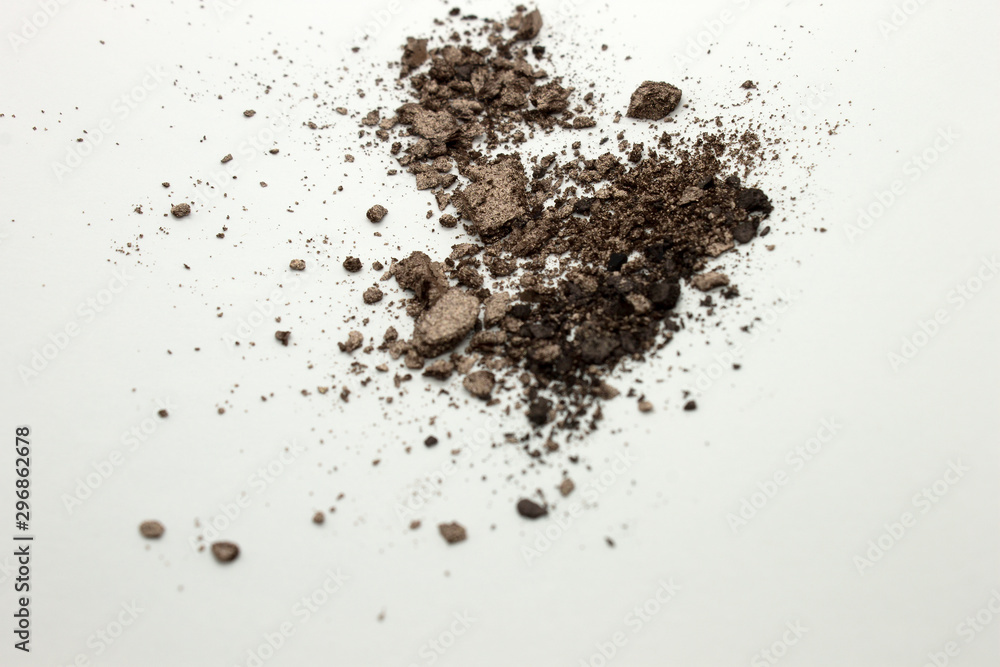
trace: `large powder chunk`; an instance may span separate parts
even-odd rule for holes
[[[452,139],[459,131],[460,125],[456,119],[449,113],[445,111],[434,112],[420,109],[415,115],[412,125],[415,133],[430,140],[443,142]]]
[[[627,116],[633,118],[651,120],[659,120],[673,111],[679,104],[681,97],[681,90],[670,84],[663,82],[644,81],[633,93],[630,100]]]
[[[568,98],[574,90],[574,88],[564,88],[558,82],[553,81],[544,85],[533,88],[531,92],[531,102],[541,111],[547,113],[555,113],[565,111],[569,106]]]
[[[515,155],[502,155],[486,166],[470,166],[464,172],[473,182],[463,190],[454,194],[453,201],[463,217],[472,221],[478,234],[485,240],[495,240],[509,233],[513,222],[525,215],[527,208],[527,178],[520,157]]]
[[[427,254],[416,250],[407,258],[393,265],[391,270],[401,288],[412,290],[416,295],[418,300],[424,304],[433,303],[450,288],[441,263],[432,262]]]
[[[478,299],[458,289],[452,289],[447,292],[426,312],[418,320],[414,328],[413,345],[423,357],[433,357],[453,349],[474,327],[479,313],[480,305]]]

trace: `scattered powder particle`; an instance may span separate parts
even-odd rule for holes
[[[383,291],[377,286],[373,286],[366,289],[363,294],[363,301],[367,304],[373,304],[381,301],[384,295]]]
[[[466,530],[463,526],[456,522],[439,524],[438,528],[440,533],[447,543],[452,544],[458,543],[466,540],[467,534]]]
[[[284,346],[288,346],[290,337],[290,331],[276,331],[274,335],[277,340]]]
[[[493,373],[489,371],[479,370],[468,374],[463,381],[463,387],[471,394],[475,397],[484,400],[488,400],[495,385],[495,378]]]
[[[299,271],[303,271],[306,267],[305,260],[299,259],[292,259],[289,265],[292,270]]]
[[[573,481],[569,478],[565,478],[559,485],[559,490],[562,496],[568,496],[575,489],[575,485]]]
[[[233,160],[233,158],[232,154],[227,154],[221,159],[221,163],[225,164]]]
[[[180,204],[173,205],[170,210],[171,214],[176,218],[182,218],[188,216],[191,212],[191,206],[187,203],[178,203]]]
[[[366,216],[371,222],[376,223],[380,222],[388,212],[384,206],[377,204],[368,209]]]
[[[228,563],[233,561],[239,557],[240,550],[237,544],[231,542],[222,541],[211,544],[211,550],[213,555],[219,563]]]
[[[640,412],[647,413],[653,411],[653,404],[646,400],[640,400],[638,403],[638,408]]]
[[[352,256],[349,256],[344,260],[343,265],[346,270],[350,272],[356,272],[361,271],[362,267],[362,263],[360,259]]]
[[[145,538],[154,539],[160,538],[164,534],[165,530],[164,526],[159,521],[151,520],[142,522],[139,527],[140,534]]]
[[[550,400],[543,398],[539,398],[531,402],[527,415],[530,422],[538,426],[546,424],[550,419],[550,414],[553,404]]]
[[[697,403],[693,400],[688,400],[682,408],[686,411],[692,411],[697,409]]]
[[[243,112],[244,117],[253,117],[256,113],[256,111],[252,109],[248,109]]]
[[[318,525],[322,525],[325,521],[325,516],[323,512],[317,511],[312,518],[313,523]]]
[[[529,499],[524,498],[518,501],[516,508],[518,513],[525,518],[536,519],[548,514],[548,510],[543,506],[540,505]]]

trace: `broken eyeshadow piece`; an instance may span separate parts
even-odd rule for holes
[[[658,120],[670,114],[679,104],[682,92],[673,85],[663,82],[644,81],[632,94],[626,116],[632,118],[650,120]]]

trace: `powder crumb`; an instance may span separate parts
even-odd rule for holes
[[[529,499],[524,498],[524,499],[519,500],[516,506],[517,512],[523,517],[530,519],[537,519],[548,514],[548,510],[544,506],[540,505]]]
[[[691,278],[691,282],[692,286],[700,291],[705,292],[709,291],[715,288],[729,285],[729,277],[722,273],[714,271],[698,275]]]
[[[473,396],[482,400],[488,400],[495,385],[495,377],[492,372],[484,370],[480,370],[468,374],[463,380],[463,387]]]
[[[456,522],[438,524],[439,532],[448,544],[454,544],[467,540],[467,533],[465,527]]]
[[[211,544],[211,550],[213,555],[219,563],[228,563],[237,559],[240,553],[239,546],[231,542],[222,541]]]
[[[682,95],[681,90],[670,84],[663,82],[644,81],[632,94],[626,115],[631,118],[650,120],[658,120],[670,114],[678,105]]]
[[[363,345],[364,339],[363,334],[357,331],[350,331],[346,342],[338,342],[338,345],[341,351],[346,353],[350,353],[358,349]]]
[[[139,527],[140,534],[144,537],[150,539],[158,539],[164,534],[165,530],[164,526],[159,521],[151,520],[142,522]]]
[[[480,304],[476,298],[458,289],[453,288],[444,293],[431,308],[418,319],[414,328],[413,345],[416,350],[425,357],[434,357],[452,349],[473,329],[479,314]]]
[[[451,361],[446,359],[440,359],[433,362],[424,369],[423,374],[425,376],[437,379],[444,380],[450,377],[455,368],[455,364]]]

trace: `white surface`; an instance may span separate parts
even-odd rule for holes
[[[574,68],[597,71],[611,106],[645,78],[679,81],[689,102],[707,114],[747,77],[759,81],[764,113],[819,103],[785,133],[796,140],[808,177],[791,163],[758,181],[777,198],[771,254],[757,241],[740,288],[747,300],[725,314],[730,328],[707,348],[699,335],[680,336],[659,358],[616,384],[640,378],[657,411],[640,416],[629,398],[612,401],[597,436],[575,447],[576,502],[623,451],[634,460],[530,566],[521,552],[571,507],[529,524],[511,510],[518,496],[541,486],[552,499],[566,458],[535,466],[501,434],[524,429],[521,416],[497,425],[488,413],[443,409],[435,427],[428,424],[432,398],[418,377],[387,407],[374,384],[361,391],[337,348],[374,272],[348,279],[338,265],[345,253],[385,260],[413,247],[447,248],[458,233],[428,232],[426,197],[403,179],[386,186],[384,150],[366,158],[350,138],[357,122],[330,113],[341,104],[363,114],[370,108],[338,74],[342,46],[379,10],[391,18],[350,62],[382,62],[448,7],[439,3],[370,4],[241,2],[220,18],[219,3],[69,2],[16,51],[8,41],[39,8],[30,0],[7,0],[0,11],[5,37],[0,70],[0,268],[5,342],[0,353],[0,434],[26,423],[33,429],[33,652],[22,656],[5,629],[2,665],[239,665],[286,621],[293,632],[265,665],[451,665],[602,665],[597,646],[624,637],[610,665],[776,665],[760,655],[797,622],[808,631],[780,657],[780,665],[923,665],[955,641],[954,666],[997,665],[1000,617],[968,635],[960,624],[999,598],[997,279],[960,307],[952,292],[1000,249],[992,182],[997,178],[997,5],[991,2],[927,2],[887,37],[878,26],[894,12],[892,3],[787,1],[652,3],[542,2],[547,44],[556,32],[582,40]],[[241,496],[247,505],[223,534],[244,549],[239,561],[225,568],[188,545],[196,530]],[[478,436],[499,447],[475,446],[419,511],[424,527],[410,532],[395,511],[417,486]],[[228,151],[236,155],[240,177],[182,221],[161,217],[171,203],[194,197],[193,179],[208,179]],[[292,329],[295,346],[277,347],[266,322],[236,352],[224,338],[264,302]],[[747,524],[734,533],[726,519],[761,483],[783,470],[789,479]],[[911,361],[894,371],[887,356],[940,309],[949,319]],[[107,139],[60,181],[51,166],[106,118],[114,125]],[[879,561],[859,574],[855,559],[906,511],[916,521]],[[70,322],[81,329],[38,376],[23,382],[17,370]],[[116,450],[124,462],[70,513],[63,497]],[[906,190],[867,231],[851,240],[847,228],[897,178]],[[785,455],[815,435],[825,418],[841,425],[835,437],[800,470]],[[726,18],[710,49],[679,71],[673,57],[710,22]],[[958,139],[915,181],[906,163],[950,127]],[[925,514],[912,498],[944,475],[953,461],[969,468]],[[680,412],[681,392],[714,364],[725,371],[701,396],[695,413]],[[329,570],[349,579],[307,620],[296,605],[323,585]],[[114,101],[141,84],[148,66],[167,73],[125,117]],[[95,635],[133,601],[143,611],[109,647]],[[100,296],[116,271],[126,271],[128,285],[92,318],[77,305]],[[294,441],[301,450],[270,485],[252,476]],[[671,579],[680,590],[642,623],[631,615]],[[274,123],[279,156],[237,152]],[[455,518],[469,528],[469,541],[449,548],[434,527]],[[456,613],[475,619],[442,655],[427,647],[448,633]],[[13,513],[12,450],[0,468],[3,516]],[[14,598],[9,556],[0,572],[3,616],[9,620]],[[362,211],[378,201],[391,209],[376,239]],[[135,529],[147,517],[167,525],[163,540],[145,543]],[[506,17],[511,3],[461,3],[467,12]],[[319,384],[356,387],[348,405],[313,390]],[[743,342],[739,372],[712,359]],[[311,266],[294,284],[287,260],[304,254]],[[122,435],[145,424],[156,428],[132,449]],[[768,318],[752,338],[737,329],[754,315]],[[310,524],[312,512],[336,505],[323,528]],[[305,239],[326,236],[321,254],[305,252]],[[300,123],[336,122],[321,138]],[[170,418],[156,419],[157,400],[170,402]],[[420,444],[433,432],[443,443],[431,451]],[[116,253],[131,240],[140,252]]]

